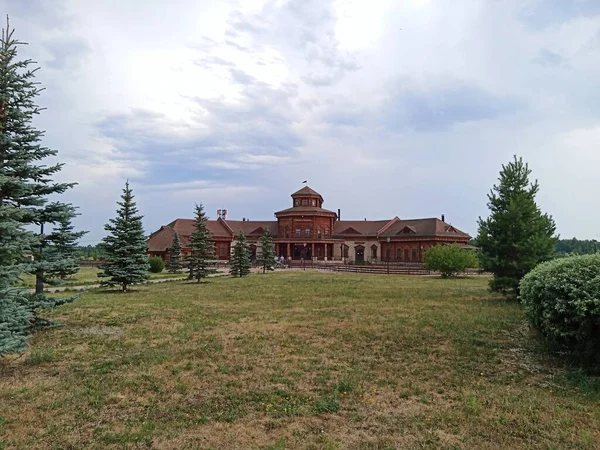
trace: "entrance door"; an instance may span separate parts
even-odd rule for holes
[[[300,260],[302,257],[302,253],[303,247],[301,246],[296,245],[294,246],[293,255],[293,259],[296,260]]]
[[[363,262],[364,260],[364,247],[356,247],[355,250],[355,259],[357,262],[359,261]]]

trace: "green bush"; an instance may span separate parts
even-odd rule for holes
[[[582,362],[597,364],[600,358],[600,254],[560,258],[540,264],[520,281],[520,298],[531,325],[540,332],[553,350],[570,353]]]
[[[438,245],[426,250],[424,256],[424,265],[426,269],[433,271],[440,272],[443,277],[448,277],[455,276],[469,268],[477,267],[477,259],[473,252],[466,250],[455,245]]]
[[[164,270],[165,266],[165,261],[159,256],[149,257],[149,271],[153,273],[160,273]]]

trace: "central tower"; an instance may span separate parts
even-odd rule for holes
[[[292,201],[292,207],[275,213],[278,222],[279,238],[277,238],[279,254],[287,258],[298,259],[324,259],[333,255],[333,245],[336,241],[332,239],[333,225],[337,217],[335,212],[323,209],[323,197],[316,191],[307,186],[291,195]]]

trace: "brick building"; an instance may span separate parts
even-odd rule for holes
[[[247,236],[252,252],[256,253],[259,239],[267,228],[274,239],[277,256],[295,260],[303,259],[325,261],[360,261],[377,262],[382,261],[411,262],[421,262],[426,249],[439,244],[455,243],[468,248],[469,235],[438,218],[413,219],[405,220],[396,217],[389,220],[365,221],[354,221],[340,220],[340,214],[323,208],[323,196],[307,186],[292,194],[292,207],[275,213],[276,221],[228,220],[222,217],[207,222],[216,250],[217,257],[222,260],[228,260],[236,236],[240,230]],[[179,234],[184,254],[188,252],[189,239],[194,221],[190,219],[177,219],[152,233],[148,241],[150,256],[158,255],[166,259],[175,232]]]

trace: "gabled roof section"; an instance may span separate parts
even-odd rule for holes
[[[397,235],[404,234],[416,234],[417,232],[416,228],[415,227],[410,225],[406,225],[406,226],[396,233]]]
[[[361,235],[362,233],[358,231],[354,228],[352,227],[350,227],[346,229],[337,233],[338,234],[342,235],[353,234]]]
[[[396,216],[391,220],[386,222],[377,232],[377,237],[384,233],[392,226],[400,220],[398,216]]]

